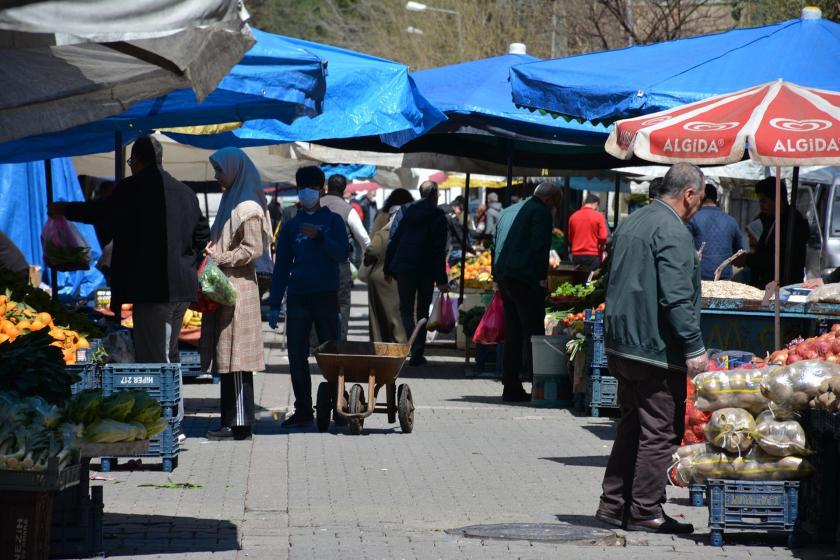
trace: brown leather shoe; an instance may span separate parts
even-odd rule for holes
[[[627,522],[627,531],[642,531],[663,534],[689,534],[693,533],[694,529],[693,525],[689,523],[682,523],[664,514],[661,518],[646,520],[637,520],[632,518]]]
[[[618,517],[599,509],[594,516],[597,520],[614,527],[619,528],[625,528],[625,524],[624,520],[620,517]]]

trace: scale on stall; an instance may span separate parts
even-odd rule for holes
[[[811,291],[811,289],[800,287],[802,286],[789,286],[781,288],[780,293],[780,300],[792,303],[805,303]]]

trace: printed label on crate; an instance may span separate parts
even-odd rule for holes
[[[138,375],[136,376],[121,376],[119,381],[120,385],[147,385],[156,383],[156,378],[153,376],[146,376]]]
[[[725,503],[727,506],[746,507],[784,507],[784,494],[734,494],[727,493],[725,496]]]

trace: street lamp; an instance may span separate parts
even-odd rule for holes
[[[420,2],[412,1],[408,1],[405,5],[405,10],[413,12],[424,12],[426,11],[437,12],[456,16],[460,62],[464,60],[463,38],[462,29],[462,20],[460,12],[453,10],[432,7]]]

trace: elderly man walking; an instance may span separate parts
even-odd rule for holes
[[[680,162],[671,167],[660,186],[658,196],[651,204],[633,214],[622,223],[614,235],[606,295],[606,347],[609,369],[617,378],[621,417],[603,482],[603,491],[596,517],[603,522],[630,530],[677,534],[693,532],[692,524],[678,522],[665,514],[661,504],[665,502],[666,470],[683,434],[686,392],[686,373],[692,377],[706,369],[707,358],[700,327],[700,266],[692,238],[686,225],[701,206],[704,196],[704,177],[700,168]]]
[[[552,236],[552,210],[558,206],[563,195],[559,186],[552,183],[541,183],[536,189],[533,196],[502,211],[497,225],[493,273],[498,284],[504,306],[505,326],[505,343],[503,357],[503,400],[511,402],[529,401],[530,397],[521,384],[518,376],[524,365],[530,373],[532,366],[530,336],[544,334],[545,301],[549,254]]]

